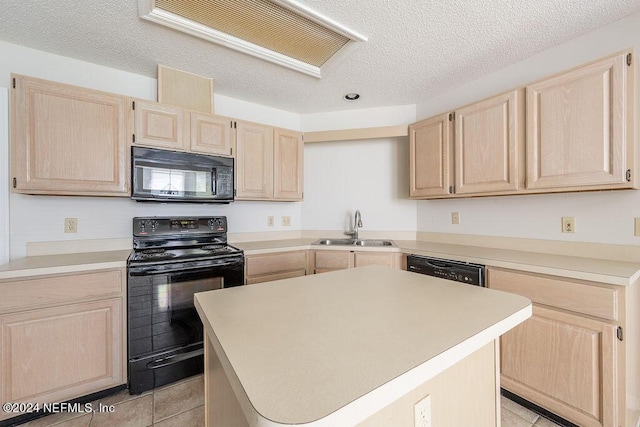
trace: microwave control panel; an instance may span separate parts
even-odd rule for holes
[[[219,167],[218,166],[216,176],[217,174],[216,192],[218,196],[223,195],[233,196],[233,190],[234,192],[233,184],[233,169],[224,167]]]

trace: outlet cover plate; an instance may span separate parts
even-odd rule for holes
[[[562,217],[562,232],[565,233],[575,233],[575,217]]]
[[[414,427],[431,427],[431,399],[429,394],[419,401],[414,405]]]

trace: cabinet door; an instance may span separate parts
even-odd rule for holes
[[[280,200],[286,200],[293,201],[302,200],[303,196],[303,145],[301,133],[282,129],[275,129],[274,134],[274,198]]]
[[[628,54],[624,53],[539,82],[527,87],[527,189],[593,186],[603,186],[611,188],[632,186],[626,179],[626,170],[631,167],[633,131],[628,127],[633,115],[632,68],[625,62]]]
[[[183,151],[188,148],[189,142],[186,137],[185,126],[185,112],[182,108],[153,102],[147,102],[136,100],[134,112],[135,132],[135,144],[139,145]]]
[[[273,128],[267,126],[237,121],[236,141],[237,147],[235,171],[236,169],[237,200],[252,200],[269,199],[273,198]]]
[[[12,91],[11,155],[14,191],[33,194],[51,194],[129,196],[130,169],[128,157],[127,128],[128,98],[121,96],[14,74],[15,87]]]
[[[200,113],[190,112],[190,150],[194,152],[216,155],[228,156],[232,156],[232,142],[234,139],[234,130],[231,125],[232,121],[230,118]]]
[[[314,253],[315,261],[315,269],[314,273],[317,274],[332,271],[353,268],[354,266],[354,259],[353,252],[347,251],[317,251]]]
[[[524,142],[524,119],[523,90],[515,90],[455,111],[455,193],[462,194],[511,191],[519,189],[523,171],[520,170],[521,148]]]
[[[356,267],[360,267],[370,265],[380,265],[384,266],[393,267],[394,265],[394,258],[393,253],[376,252],[355,252],[354,265]]]
[[[451,122],[447,114],[424,120],[409,126],[410,148],[410,198],[421,198],[431,196],[447,195],[451,184],[452,170],[451,143]]]
[[[581,426],[601,426],[614,427],[618,426],[616,412],[616,349],[615,326],[606,323],[534,305],[533,317],[502,336],[501,341],[501,386]]]
[[[100,301],[80,303],[58,307],[35,310],[0,316],[1,335],[0,358],[1,402],[60,402],[126,383],[124,334],[123,329],[123,298],[114,298]]]

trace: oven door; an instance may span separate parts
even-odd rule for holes
[[[203,327],[194,305],[194,293],[242,285],[244,280],[244,258],[240,256],[229,258],[188,263],[130,266],[128,270],[128,351],[130,392],[134,394],[166,384],[181,378],[202,372],[203,366],[202,353]]]

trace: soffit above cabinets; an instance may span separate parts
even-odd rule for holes
[[[166,26],[312,76],[320,78],[327,67],[335,63],[367,38],[293,0],[139,0],[139,14],[141,18]]]

